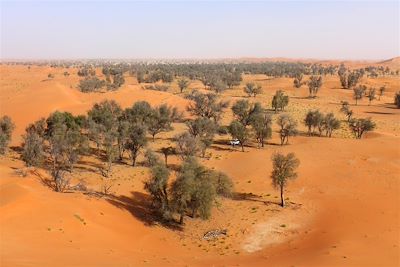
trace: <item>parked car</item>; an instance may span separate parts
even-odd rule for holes
[[[229,144],[233,146],[240,145],[240,141],[237,139],[232,139],[234,140],[230,140],[229,143]]]

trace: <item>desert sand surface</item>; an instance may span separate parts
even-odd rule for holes
[[[324,112],[334,112],[342,121],[346,118],[339,112],[341,100],[349,101],[356,117],[372,117],[378,127],[360,140],[354,138],[345,123],[331,138],[308,136],[304,134],[291,138],[288,146],[279,146],[277,128],[274,123],[272,138],[262,150],[253,143],[243,152],[228,145],[229,135],[217,136],[207,158],[200,158],[200,162],[208,167],[223,171],[231,177],[236,188],[233,199],[221,199],[214,209],[210,220],[186,218],[184,229],[171,229],[155,222],[150,211],[150,197],[143,188],[143,182],[149,175],[148,167],[133,167],[126,164],[115,164],[111,176],[114,183],[112,196],[104,197],[83,192],[55,193],[41,181],[50,174],[41,168],[27,168],[18,153],[25,127],[30,123],[57,110],[70,112],[76,115],[85,113],[95,103],[105,99],[113,99],[125,108],[140,100],[148,101],[151,105],[170,104],[185,112],[188,101],[180,94],[176,81],[171,84],[172,89],[166,92],[144,90],[134,77],[125,76],[126,82],[118,91],[99,93],[82,93],[76,88],[80,78],[76,74],[77,69],[68,69],[71,75],[66,77],[61,74],[67,69],[40,66],[0,65],[0,115],[9,115],[16,124],[10,151],[0,159],[0,266],[253,266],[400,266],[400,111],[392,104],[394,93],[400,89],[400,76],[380,76],[375,79],[364,77],[361,83],[370,86],[386,86],[385,95],[370,104],[364,99],[355,107],[351,90],[342,89],[338,77],[327,75],[316,99],[308,99],[308,90],[305,85],[299,89],[293,88],[293,79],[267,77],[263,75],[243,75],[242,84],[222,93],[221,98],[231,102],[246,97],[243,87],[246,82],[253,81],[261,84],[264,92],[250,101],[260,101],[266,107],[270,107],[272,96],[278,88],[284,90],[291,97],[287,111],[297,119],[301,132],[307,131],[302,121],[308,110],[317,108]],[[294,152],[301,162],[298,172],[298,178],[290,183],[286,192],[288,207],[279,207],[279,192],[272,187],[269,176],[272,169],[271,156],[275,151]],[[74,182],[84,181],[93,192],[98,191],[103,178],[98,169],[102,162],[95,157],[84,156],[72,174]],[[155,149],[167,144],[172,144],[171,138],[186,129],[184,123],[176,123],[172,132],[161,133],[149,146]],[[211,241],[202,240],[204,232],[217,228],[227,229],[227,236]],[[221,120],[226,124],[233,118],[229,107]],[[180,158],[172,155],[169,164],[180,165]],[[190,83],[189,90],[202,87],[200,81]],[[55,79],[47,79],[48,72],[55,74]]]

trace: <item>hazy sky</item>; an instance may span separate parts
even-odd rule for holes
[[[21,1],[11,2],[1,0],[1,58],[26,59],[93,58],[209,58],[232,57],[281,57],[339,59],[385,59],[399,55],[399,1],[386,2],[380,1],[371,2],[359,1],[352,2],[334,1],[260,1],[256,2],[232,1],[207,2],[203,1],[149,1],[145,2],[131,1],[115,1],[25,2]]]

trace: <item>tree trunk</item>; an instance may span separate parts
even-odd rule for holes
[[[184,222],[184,215],[181,213],[180,215],[179,224],[181,224],[181,226]]]
[[[167,160],[168,156],[167,154],[163,155],[165,156],[165,166],[168,166]]]
[[[244,146],[242,142],[241,143],[242,152],[244,152]]]
[[[283,191],[283,186],[281,186],[280,189],[281,205],[283,208],[285,204],[284,202]]]

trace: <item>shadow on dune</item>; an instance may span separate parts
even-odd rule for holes
[[[266,205],[276,205],[280,207],[280,203],[262,199],[262,196],[256,195],[252,193],[238,192],[234,192],[232,195],[231,199],[238,201],[249,201],[258,202],[262,203]]]
[[[178,224],[173,221],[168,221],[164,220],[157,214],[153,208],[151,199],[149,195],[141,192],[131,192],[132,196],[130,197],[123,195],[118,196],[112,195],[108,196],[107,201],[113,205],[121,209],[124,209],[130,212],[134,217],[142,222],[147,226],[151,226],[160,225],[166,228],[178,231],[182,231],[182,226]]]

